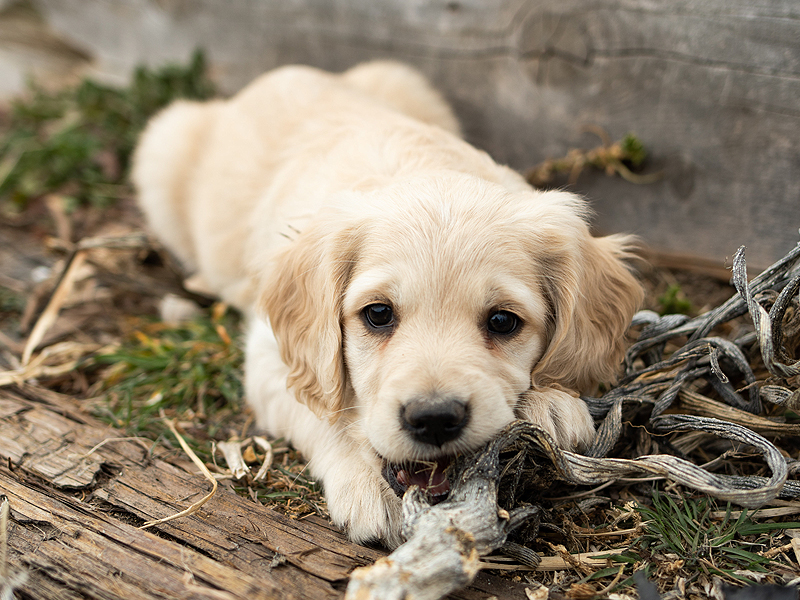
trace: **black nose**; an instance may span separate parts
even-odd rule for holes
[[[469,421],[467,402],[457,398],[428,397],[411,400],[401,410],[401,420],[403,428],[408,431],[417,441],[437,446],[441,446],[447,442],[456,439]]]

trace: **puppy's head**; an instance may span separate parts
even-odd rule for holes
[[[459,173],[434,179],[415,179],[346,200],[320,217],[279,255],[265,285],[263,301],[291,373],[289,381],[299,399],[321,416],[348,415],[348,431],[390,464],[430,462],[421,472],[431,488],[443,485],[435,467],[457,452],[477,448],[518,415],[549,428],[558,443],[574,446],[589,441],[594,429],[584,404],[567,390],[579,391],[613,376],[621,358],[624,332],[641,298],[641,290],[625,265],[627,239],[622,237],[592,238],[586,226],[583,201],[564,192],[509,192],[498,186]],[[421,483],[409,469],[394,470],[401,484]]]

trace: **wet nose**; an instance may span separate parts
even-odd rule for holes
[[[401,418],[402,426],[417,441],[438,447],[457,438],[466,426],[469,420],[468,403],[460,398],[446,397],[427,397],[412,400],[405,404],[401,411]]]

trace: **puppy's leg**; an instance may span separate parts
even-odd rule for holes
[[[310,473],[321,481],[331,517],[336,525],[346,530],[351,540],[358,543],[381,541],[393,548],[402,542],[399,532],[402,514],[400,501],[380,474],[380,461],[367,450],[361,451],[358,444],[347,432],[344,418],[332,424],[320,419],[304,405],[299,403],[285,385],[289,368],[281,361],[276,340],[270,327],[263,321],[253,319],[247,339],[245,372],[247,401],[254,411],[257,424],[272,436],[287,439],[308,459]]]
[[[557,388],[532,388],[523,397],[516,410],[518,417],[541,427],[551,435],[560,447],[571,450],[584,448],[590,445],[594,439],[595,433],[594,422],[584,401],[573,393]]]
[[[372,61],[355,66],[344,73],[343,78],[347,83],[400,112],[431,125],[436,125],[460,137],[460,126],[451,108],[440,93],[434,89],[421,73],[407,65],[392,61]]]
[[[314,474],[321,479],[329,513],[334,524],[346,530],[349,538],[353,541],[361,544],[378,541],[392,549],[404,542],[400,535],[402,519],[402,503],[380,474],[380,465],[362,460],[353,444],[344,443],[341,437],[334,436],[325,440],[325,446],[310,459],[309,466]]]

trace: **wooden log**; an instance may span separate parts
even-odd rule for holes
[[[173,515],[207,493],[209,486],[192,463],[157,446],[151,454],[148,448],[82,412],[77,401],[33,386],[0,388],[0,493],[9,499],[11,514],[9,533],[9,565],[13,572],[25,572],[28,578],[18,589],[27,599],[92,598],[104,599],[207,598],[227,600],[243,598],[341,599],[347,578],[354,568],[370,564],[386,555],[383,551],[351,544],[339,531],[320,518],[292,519],[221,486],[216,495],[193,515],[145,530],[137,528],[145,521]],[[473,586],[450,597],[463,600],[482,600],[489,593],[500,598],[524,598],[524,585],[481,574]]]
[[[7,468],[0,468],[0,483],[12,508],[12,518],[16,525],[10,535],[12,552],[18,553],[19,562],[30,569],[44,570],[52,578],[82,594],[94,589],[103,590],[101,597],[144,598],[163,596],[178,597],[184,595],[203,597],[202,589],[223,590],[232,598],[274,598],[279,596],[280,584],[270,578],[249,576],[213,560],[196,551],[162,539],[156,535],[117,521],[68,495],[19,481]],[[109,578],[122,580],[104,584]],[[30,584],[37,580],[32,576]]]

